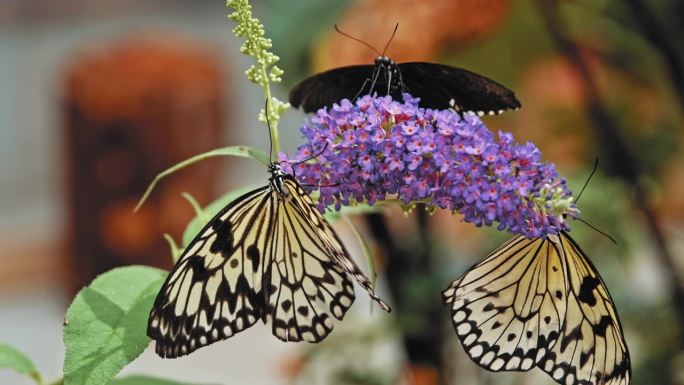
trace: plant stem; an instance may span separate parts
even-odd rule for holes
[[[246,72],[247,79],[261,86],[266,104],[262,121],[269,123],[269,132],[271,143],[270,159],[275,158],[279,150],[278,123],[281,114],[288,108],[289,104],[281,102],[272,96],[270,88],[270,82],[280,82],[283,72],[276,64],[280,58],[269,50],[272,48],[272,41],[265,36],[265,29],[262,23],[254,17],[252,7],[249,0],[227,0],[226,6],[234,11],[227,16],[235,22],[237,26],[232,30],[236,37],[240,37],[245,39],[240,49],[243,54],[253,57],[255,61]]]

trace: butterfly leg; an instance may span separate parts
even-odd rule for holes
[[[318,188],[327,187],[337,187],[341,185],[343,183],[339,182],[338,183],[325,185],[306,184],[301,184],[302,187]]]
[[[411,92],[410,90],[403,81],[402,74],[401,76],[401,71],[398,72],[399,82],[401,86],[401,92],[411,94]]]
[[[374,69],[373,77],[373,81],[372,82],[369,90],[369,94],[373,92],[374,88],[380,74],[380,70],[376,68],[377,69]]]
[[[370,80],[369,78],[366,78],[362,86],[353,98],[351,102],[355,102],[362,93],[366,86]]]

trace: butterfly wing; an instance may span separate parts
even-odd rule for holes
[[[575,242],[567,234],[561,233],[558,241],[567,259],[569,286],[567,312],[559,341],[538,365],[560,384],[599,385],[628,385],[631,375],[631,367],[629,354],[619,319],[612,299],[602,279],[593,265]]]
[[[273,334],[283,341],[298,341],[319,342],[331,332],[333,325],[330,314],[337,319],[341,320],[355,299],[353,284],[348,274],[355,278],[384,309],[389,310],[388,306],[375,295],[367,279],[354,263],[328,223],[318,211],[308,195],[292,177],[284,177],[284,185],[287,191],[286,198],[279,201],[277,219],[271,249],[279,251],[274,254],[270,275],[269,313],[266,317],[272,321]]]
[[[354,290],[349,274],[385,309],[389,311],[389,307],[375,295],[369,281],[355,264],[331,227],[318,211],[308,195],[291,176],[284,176],[283,181],[287,193],[283,195],[269,186],[248,193],[232,202],[212,219],[188,246],[167,278],[155,301],[149,320],[148,335],[156,341],[156,351],[160,356],[170,358],[186,355],[201,347],[231,336],[253,325],[259,318],[272,323],[273,334],[281,340],[318,342],[327,336],[333,328],[330,314],[340,320],[354,301]]]
[[[302,81],[292,89],[289,95],[289,103],[296,108],[301,106],[306,113],[316,112],[320,108],[332,106],[335,103],[345,98],[351,100],[356,97],[363,87],[367,79],[371,79],[373,73],[374,65],[356,65],[332,69],[312,76]],[[371,84],[366,84],[367,89]]]
[[[369,280],[356,264],[351,257],[332,227],[319,211],[309,196],[294,178],[288,176],[284,182],[290,192],[292,199],[288,201],[290,212],[297,212],[309,229],[317,234],[319,252],[327,254],[337,267],[341,269],[351,276],[368,294],[380,307],[389,312],[391,309],[383,300],[376,295]]]
[[[564,267],[560,252],[554,244],[541,239],[531,240],[518,235],[506,242],[482,261],[471,268],[460,278],[452,283],[443,293],[444,302],[451,305],[453,326],[466,352],[475,363],[491,371],[510,370],[526,371],[538,363],[557,339],[563,323],[566,305]]]
[[[156,341],[156,351],[161,357],[172,358],[188,354],[201,347],[231,336],[253,325],[263,314],[265,299],[262,289],[262,275],[269,260],[264,260],[264,253],[269,243],[268,235],[273,225],[274,212],[277,193],[266,186],[244,195],[230,203],[210,221],[187,247],[165,281],[156,299],[149,318],[147,335]]]
[[[404,86],[404,91],[420,99],[419,105],[426,108],[445,109],[452,107],[459,111],[471,111],[480,115],[501,113],[506,110],[518,109],[522,106],[512,91],[495,81],[467,70],[450,66],[425,62],[409,62],[398,64]]]

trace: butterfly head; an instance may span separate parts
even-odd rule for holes
[[[272,162],[268,167],[268,171],[270,174],[269,182],[272,188],[282,195],[284,196],[287,195],[287,191],[288,191],[284,185],[284,180],[286,173],[282,169],[281,165],[276,162]]]
[[[270,163],[267,169],[268,171],[271,175],[271,179],[273,179],[278,177],[282,177],[286,174],[285,173],[282,169],[281,165],[277,162],[274,162]]]
[[[375,59],[375,65],[381,67],[388,68],[386,67],[391,67],[395,65],[395,63],[392,59],[387,56],[382,55],[384,56],[377,56]]]

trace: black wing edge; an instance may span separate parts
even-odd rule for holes
[[[468,70],[451,66],[426,62],[407,62],[398,65],[401,72],[405,87],[405,91],[421,99],[419,103],[421,107],[437,109],[455,108],[459,112],[471,111],[481,116],[499,114],[508,110],[517,110],[522,106],[512,90],[491,79]],[[454,104],[449,103],[453,100]]]
[[[354,65],[336,68],[314,75],[303,80],[292,89],[289,94],[289,103],[296,108],[302,107],[303,111],[307,113],[313,113],[324,107],[329,107],[343,99],[353,99],[359,92],[364,85],[365,79],[370,79],[373,73],[374,65]]]

